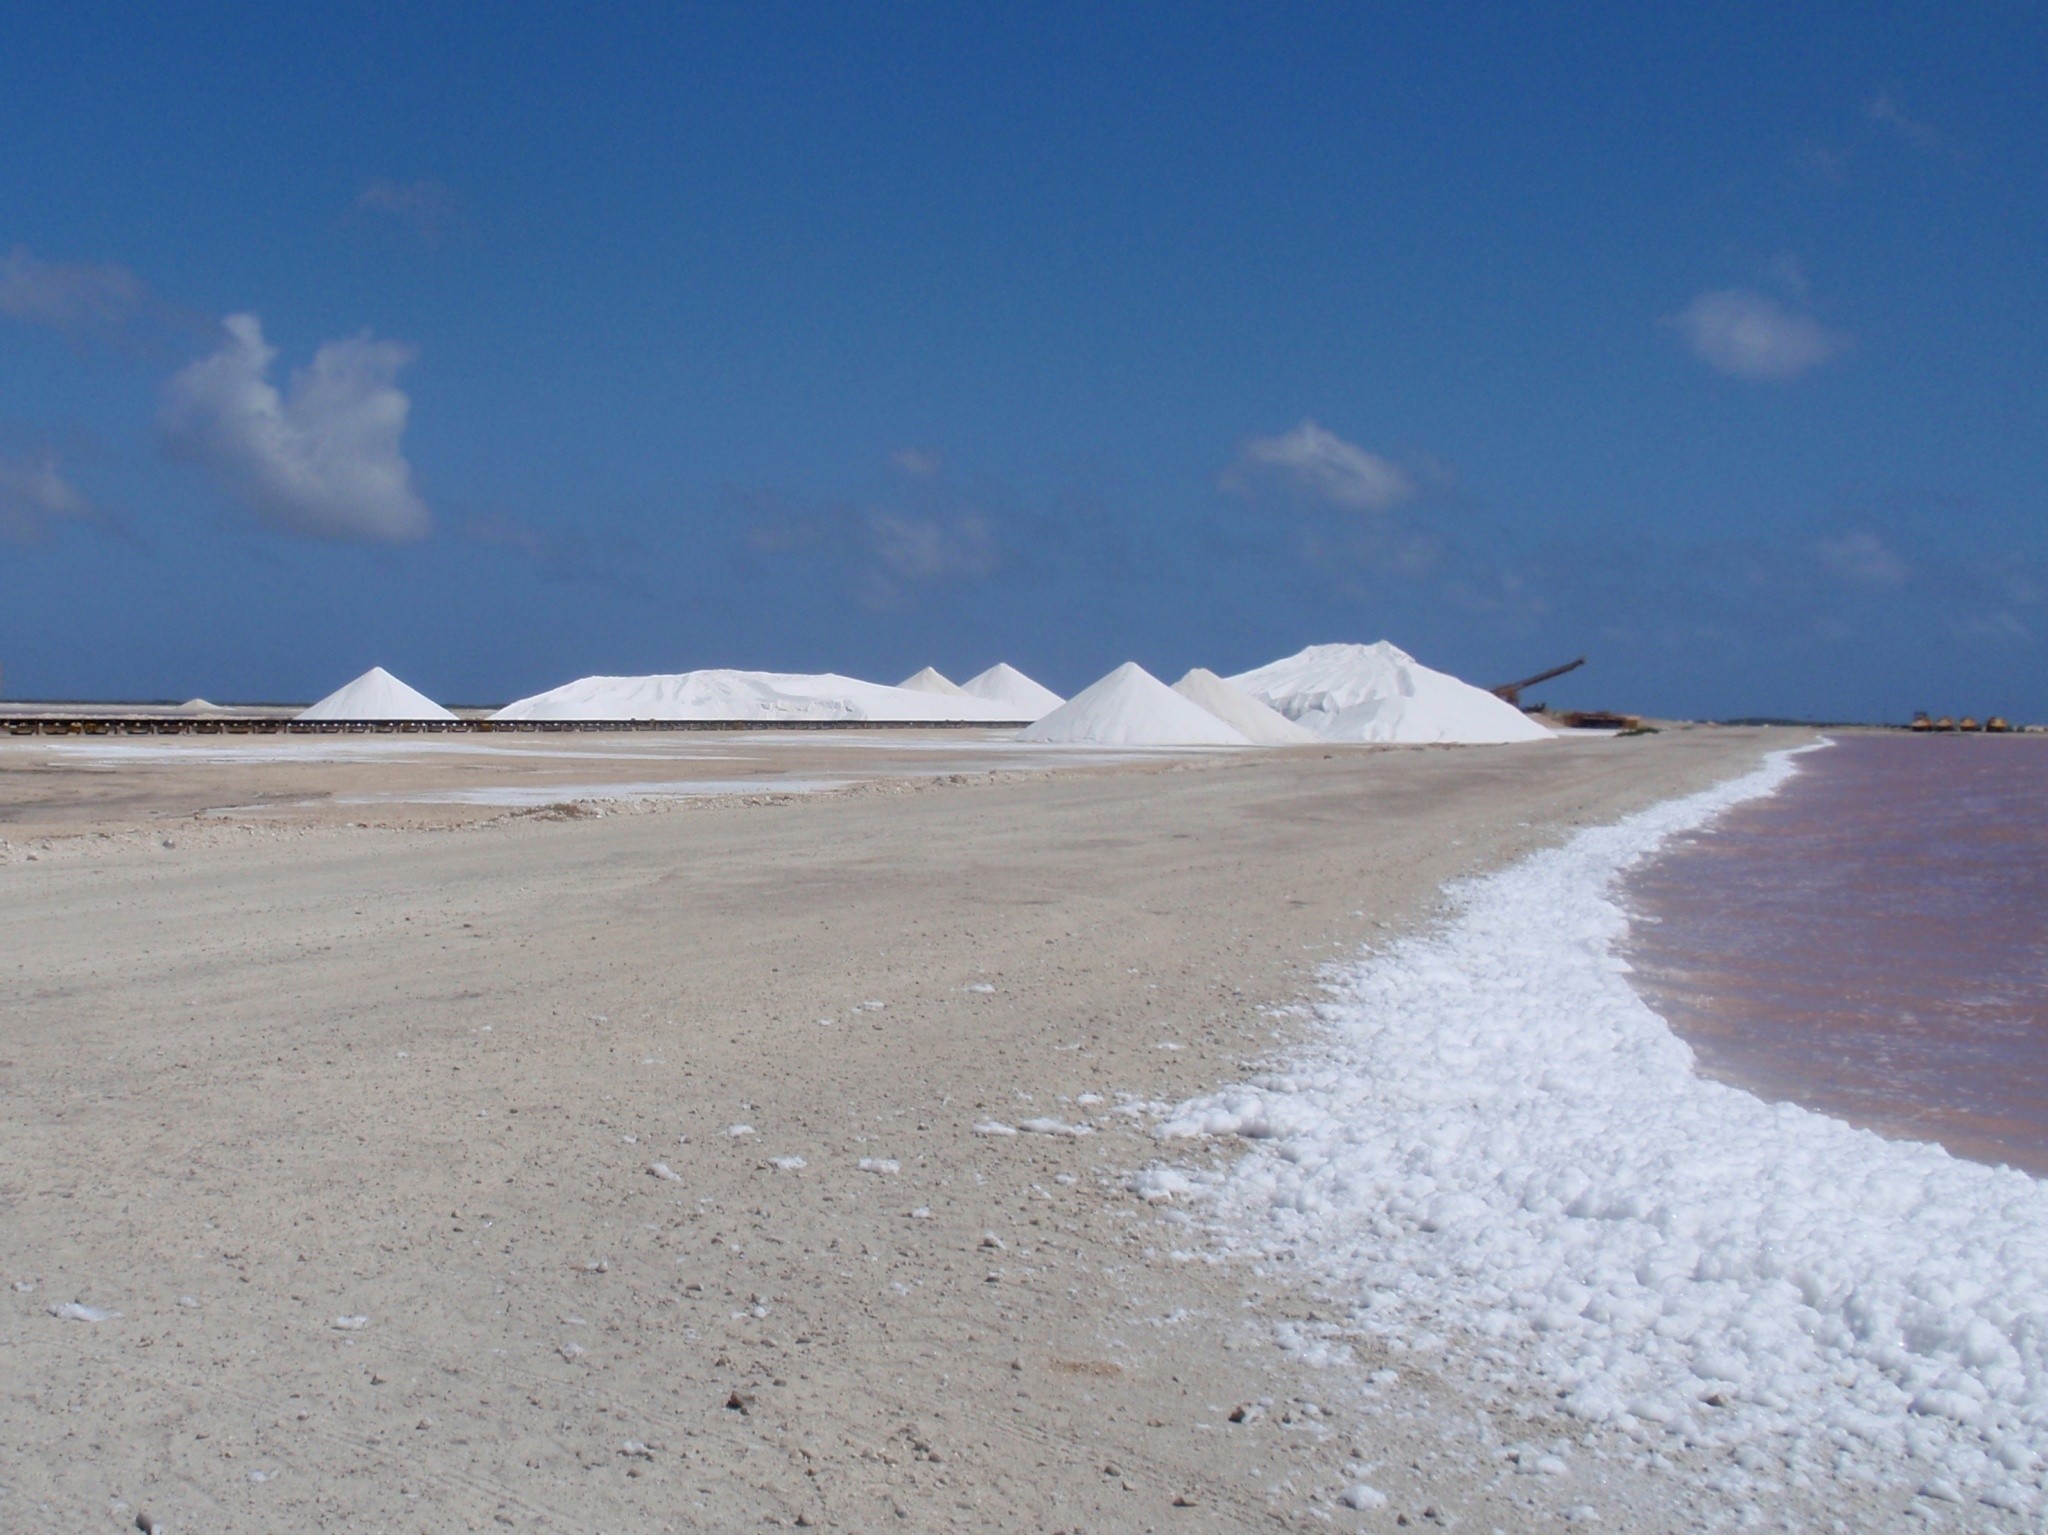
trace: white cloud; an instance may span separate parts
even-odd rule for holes
[[[1824,567],[1837,578],[1851,585],[1879,589],[1895,588],[1904,584],[1911,574],[1908,564],[1876,533],[1857,530],[1816,544],[1816,551]]]
[[[17,246],[0,260],[0,313],[10,318],[66,331],[115,329],[141,311],[148,298],[144,285],[126,268],[111,264],[91,265],[43,261],[33,256],[24,246]]]
[[[1810,316],[1789,309],[1766,295],[1745,288],[1704,292],[1673,320],[1696,354],[1718,371],[1750,380],[1790,380],[1834,358],[1849,347],[1850,338],[1827,329]]]
[[[0,456],[0,536],[16,542],[31,543],[41,540],[51,520],[88,518],[94,511],[84,497],[61,476],[53,458],[46,456],[35,460],[13,460]]]
[[[1341,438],[1309,419],[1278,437],[1253,439],[1245,445],[1236,464],[1221,479],[1225,490],[1244,490],[1254,479],[1276,475],[1301,492],[1336,505],[1370,511],[1385,511],[1415,495],[1415,483],[1402,468]]]
[[[411,401],[392,381],[414,354],[404,345],[363,336],[320,346],[310,367],[293,372],[282,396],[268,376],[277,351],[265,342],[257,316],[244,314],[224,320],[225,339],[217,352],[186,367],[165,385],[160,422],[165,448],[173,457],[204,467],[227,491],[265,520],[290,531],[314,536],[396,542],[422,538],[430,527],[430,512],[414,488],[401,443]]]

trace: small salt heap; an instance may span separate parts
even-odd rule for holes
[[[1311,646],[1291,656],[1227,680],[1327,741],[1393,743],[1505,743],[1551,739],[1551,733],[1512,705],[1453,676],[1427,668],[1389,642],[1370,644],[1331,644]]]
[[[931,666],[927,666],[896,685],[900,688],[946,696],[962,696],[964,690]]]
[[[1321,738],[1205,668],[1193,668],[1174,685],[1173,691],[1192,701],[1237,730],[1255,745],[1317,744]]]
[[[1001,704],[1011,711],[1009,719],[1038,720],[1059,707],[1065,700],[1006,663],[999,663],[961,685],[965,693]]]
[[[1190,745],[1245,746],[1252,744],[1245,735],[1204,708],[1171,689],[1133,662],[1128,661],[1020,733],[1017,739],[1026,742],[1139,746]]]
[[[458,717],[378,665],[300,712],[295,718],[316,721],[454,720]]]

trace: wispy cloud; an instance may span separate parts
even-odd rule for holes
[[[460,225],[463,204],[459,194],[441,182],[429,178],[403,183],[382,179],[369,181],[353,204],[357,216],[395,222],[411,230],[431,250]]]
[[[97,344],[140,361],[153,362],[189,355],[194,339],[210,336],[218,322],[214,317],[165,300],[128,268],[118,264],[43,260],[19,244],[0,256],[0,318],[53,331],[75,345]]]
[[[646,574],[647,553],[636,541],[542,527],[502,512],[484,511],[465,516],[456,529],[462,538],[482,547],[506,551],[529,560],[537,573],[548,579],[567,582],[599,582],[644,595],[648,590]]]
[[[95,515],[91,504],[60,473],[53,455],[18,460],[0,456],[0,537],[21,544],[38,543],[47,537],[52,522],[89,519]]]
[[[934,451],[912,447],[906,447],[894,451],[890,456],[890,462],[899,472],[913,479],[933,479],[939,474],[943,466],[940,456]]]
[[[1925,152],[1941,152],[1953,148],[1948,136],[1932,125],[1909,116],[1890,93],[1880,93],[1866,105],[1866,114],[1869,120],[1894,132],[1914,147]]]
[[[1013,553],[996,516],[936,485],[914,505],[800,504],[767,492],[734,492],[742,523],[741,538],[750,560],[773,561],[790,570],[807,569],[828,575],[871,611],[901,611],[918,606],[923,596],[942,594],[985,580],[1004,568]]]
[[[892,511],[871,511],[866,514],[866,541],[875,566],[868,588],[894,599],[901,596],[901,584],[983,578],[993,573],[1000,557],[993,523],[986,515],[972,512],[950,517],[920,517]]]
[[[19,244],[0,259],[0,314],[17,321],[46,327],[71,335],[110,335],[136,319],[150,303],[144,284],[128,269],[119,265],[53,262],[37,258]]]
[[[1787,382],[1841,355],[1852,343],[1847,335],[1830,330],[1810,315],[1791,309],[1764,294],[1747,288],[1703,292],[1669,322],[1679,330],[1697,356],[1721,373],[1752,380]]]
[[[1868,530],[1854,530],[1835,537],[1820,540],[1815,546],[1815,552],[1825,570],[1839,580],[1852,586],[1876,589],[1896,588],[1904,584],[1912,574],[1908,563],[1878,534]]]
[[[1282,435],[1249,440],[1218,482],[1223,490],[1243,495],[1263,483],[1276,481],[1300,495],[1336,506],[1378,512],[1386,511],[1417,494],[1414,479],[1401,467],[1342,438],[1312,420],[1306,420]]]
[[[266,343],[256,315],[229,316],[219,350],[179,371],[165,386],[160,417],[163,445],[171,457],[203,467],[221,487],[265,521],[288,531],[318,537],[386,542],[414,541],[428,533],[431,518],[400,447],[411,401],[393,380],[414,354],[403,344],[362,336],[320,346],[310,367],[293,372],[282,394],[268,377],[277,350]]]

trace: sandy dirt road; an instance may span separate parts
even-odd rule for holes
[[[1316,965],[1428,918],[1441,882],[1742,769],[1789,736],[1706,729],[1508,749],[1281,752],[558,820],[528,816],[431,829],[301,828],[292,835],[80,842],[0,867],[0,1378],[0,1527],[116,1530],[145,1510],[171,1531],[524,1529],[1227,1530],[1280,1526],[1519,1528],[1572,1506],[1599,1506],[1613,1528],[1679,1527],[1681,1504],[1616,1470],[1597,1486],[1535,1486],[1487,1449],[1549,1410],[1509,1388],[1475,1404],[1412,1363],[1361,1396],[1371,1357],[1320,1371],[1274,1343],[1318,1304],[1286,1279],[1177,1254],[1186,1236],[1126,1191],[1125,1176],[1161,1152],[1117,1095],[1171,1101],[1234,1078],[1303,1024],[1268,1010],[1311,994]],[[1332,1501],[1364,1465],[1391,1505],[1360,1515]],[[51,1315],[66,1303],[120,1313],[100,1322]]]

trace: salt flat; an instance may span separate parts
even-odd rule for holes
[[[120,836],[51,835],[41,857],[0,865],[0,941],[15,993],[0,1025],[4,1121],[0,1288],[0,1518],[11,1528],[77,1529],[121,1502],[180,1529],[381,1528],[729,1529],[775,1521],[850,1529],[1244,1529],[1256,1521],[1519,1528],[1592,1509],[1613,1529],[1678,1527],[1733,1515],[1692,1477],[1645,1470],[1631,1446],[1580,1445],[1567,1475],[1518,1475],[1504,1448],[1587,1434],[1534,1383],[1501,1382],[1483,1397],[1417,1355],[1322,1364],[1296,1347],[1330,1311],[1312,1283],[1279,1267],[1204,1260],[1196,1236],[1131,1191],[1131,1174],[1168,1153],[1119,1098],[1178,1102],[1230,1082],[1306,1024],[1269,1010],[1310,996],[1318,964],[1429,921],[1440,885],[1744,768],[1797,734],[1711,729],[1505,749],[1305,749],[868,782],[831,793],[643,804],[630,814],[567,818],[425,806],[413,823],[356,828],[329,811],[143,837],[139,779],[96,803]],[[390,763],[271,765],[367,793]],[[792,776],[838,771],[832,745],[769,747]],[[1817,1488],[1868,1529],[1898,1514]],[[221,798],[192,765],[166,803]],[[1391,1502],[1359,1513],[1338,1500],[1365,1479]]]

